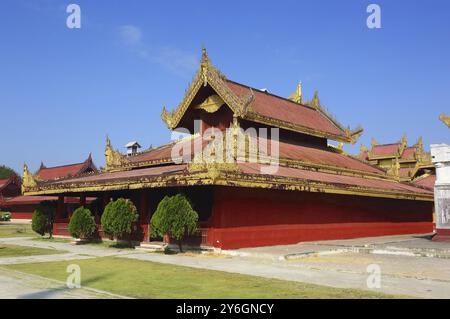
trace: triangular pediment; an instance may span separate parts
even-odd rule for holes
[[[226,80],[223,74],[212,65],[205,50],[203,51],[200,67],[186,93],[178,107],[172,112],[167,111],[164,107],[161,116],[162,120],[165,122],[169,129],[174,129],[178,127],[182,119],[189,110],[202,109],[210,113],[215,112],[225,105],[230,108],[234,115],[238,117],[243,117],[247,110],[253,99],[253,93],[250,89],[247,95],[243,97],[236,96],[225,83]]]

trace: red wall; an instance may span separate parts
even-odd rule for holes
[[[433,203],[416,201],[372,198],[368,197],[285,191],[249,189],[223,188],[217,188],[215,195],[214,210],[208,237],[209,244],[226,249],[282,244],[291,244],[304,241],[340,239],[388,235],[432,232],[433,228],[432,219]]]
[[[32,219],[32,217],[33,213],[36,208],[37,205],[33,204],[34,205],[16,205],[8,207],[7,210],[11,212],[11,219]]]

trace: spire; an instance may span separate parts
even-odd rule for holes
[[[296,90],[293,94],[288,97],[288,99],[292,101],[300,104],[303,102],[302,93],[302,84],[300,80],[297,86]]]
[[[203,47],[202,50],[202,54],[200,66],[201,73],[203,80],[203,86],[207,86],[207,81],[208,75],[207,77],[208,71],[208,67],[209,69],[210,63],[209,58],[205,47]]]
[[[407,145],[407,137],[406,132],[401,139],[400,142],[405,148]]]
[[[313,98],[309,104],[313,107],[317,109],[318,108],[320,107],[320,100],[319,95],[317,90],[315,90]]]
[[[45,169],[46,167],[43,162],[42,160],[39,168],[39,170]]]

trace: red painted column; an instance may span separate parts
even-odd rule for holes
[[[86,195],[81,195],[80,198],[80,206],[84,207],[85,205],[86,207]]]
[[[65,207],[64,204],[64,196],[59,196],[58,198],[57,205],[55,213],[55,217],[53,225],[53,234],[56,235],[65,235],[63,234],[59,234],[58,225],[58,223],[62,221]]]

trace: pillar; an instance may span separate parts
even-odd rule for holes
[[[436,168],[436,181],[434,189],[435,203],[436,236],[433,237],[433,240],[450,242],[450,145],[444,144],[433,144],[431,147],[432,160]]]
[[[80,206],[84,207],[85,205],[86,207],[86,195],[82,194],[79,199],[80,201]]]

